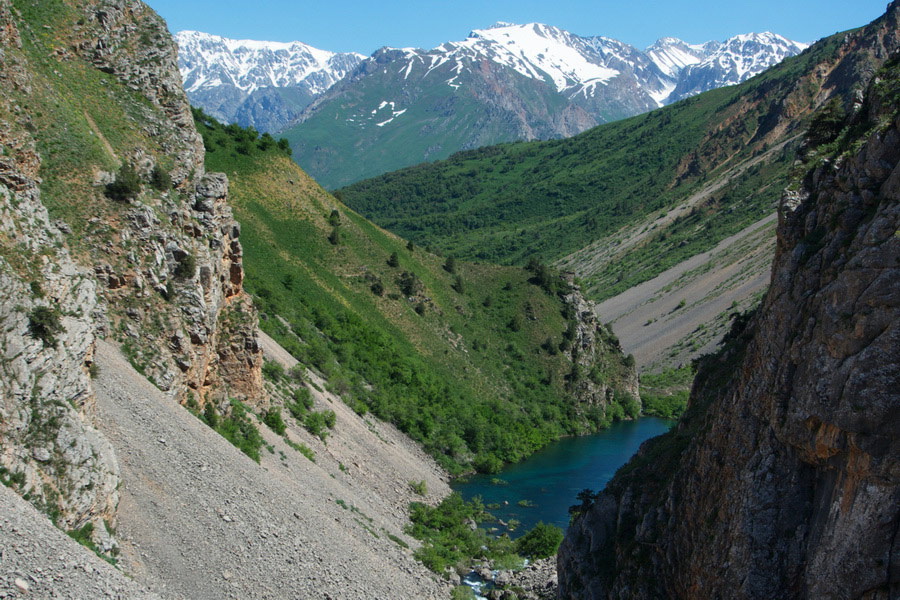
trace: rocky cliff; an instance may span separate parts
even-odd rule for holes
[[[896,58],[874,78],[867,98],[849,121],[829,121],[830,132],[811,156],[814,162],[797,190],[786,192],[780,208],[777,250],[771,287],[759,311],[747,322],[737,322],[724,351],[702,361],[686,418],[669,434],[648,442],[603,492],[583,502],[558,554],[559,579],[562,598],[896,598],[900,592],[900,449],[898,412],[900,325],[900,236],[900,72]],[[897,2],[889,10],[896,24]]]
[[[13,3],[0,0],[0,212],[0,309],[3,376],[0,380],[0,472],[4,481],[45,510],[64,528],[80,527],[90,520],[101,539],[103,518],[114,522],[119,468],[109,444],[94,430],[93,355],[95,336],[116,338],[133,364],[163,390],[182,402],[192,394],[200,402],[238,396],[265,405],[260,369],[262,357],[256,335],[256,315],[242,287],[243,275],[239,230],[227,201],[227,177],[203,172],[203,143],[196,131],[177,68],[175,47],[161,18],[137,0],[101,0],[90,2]],[[133,179],[125,194],[110,194],[110,184],[123,184],[130,170]]]
[[[562,297],[572,317],[570,328],[565,337],[571,337],[571,345],[566,351],[572,363],[572,370],[569,375],[569,386],[576,402],[583,411],[596,407],[602,408],[606,421],[625,416],[632,418],[640,413],[639,384],[633,356],[624,356],[618,339],[608,326],[601,323],[597,316],[596,304],[583,298],[580,285],[576,284],[572,275],[568,274],[566,278],[569,292]]]

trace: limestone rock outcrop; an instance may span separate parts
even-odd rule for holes
[[[103,521],[115,522],[119,468],[111,447],[94,428],[93,355],[96,336],[114,338],[137,369],[176,400],[216,401],[239,397],[263,408],[267,402],[261,376],[262,354],[257,337],[255,308],[244,290],[240,230],[228,204],[228,177],[204,172],[204,149],[181,85],[176,49],[161,18],[138,0],[98,0],[63,6],[57,11],[15,9],[9,0],[0,0],[0,324],[0,478],[41,508],[66,530],[93,522],[95,542],[106,551],[112,546]],[[122,177],[121,165],[132,169],[137,180],[124,198],[110,197],[108,185]],[[67,77],[78,78],[82,87],[71,90]]]
[[[900,115],[900,60],[896,54],[872,83],[867,99],[847,127],[865,134],[838,147],[833,158],[820,156],[798,190],[784,194],[771,287],[755,317],[736,325],[726,349],[705,360],[694,387],[688,412],[675,430],[645,444],[637,456],[619,472],[603,492],[581,506],[558,556],[560,598],[847,598],[884,599],[900,597],[900,363]],[[900,4],[894,2],[887,17],[896,20]]]
[[[570,291],[562,297],[568,310],[572,312],[574,327],[566,335],[571,338],[567,353],[574,367],[568,378],[574,398],[583,411],[597,406],[605,411],[614,402],[633,402],[636,407],[640,406],[637,373],[633,357],[623,355],[619,341],[609,328],[597,318],[595,303],[587,301],[570,274],[566,279]]]

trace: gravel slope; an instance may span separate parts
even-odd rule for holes
[[[640,370],[655,370],[656,366],[685,364],[696,356],[714,350],[728,328],[730,313],[751,307],[769,284],[772,257],[774,253],[774,230],[776,214],[772,214],[719,243],[713,250],[693,256],[655,277],[599,304],[596,311],[600,319],[611,324],[622,345],[624,352],[633,354]]]
[[[0,485],[0,598],[62,598],[92,600],[107,599],[154,599],[159,598],[76,542],[51,524],[47,517],[8,488]]]
[[[411,501],[425,501],[435,504],[450,493],[447,474],[412,440],[393,426],[369,415],[360,417],[338,397],[326,391],[326,382],[314,372],[306,371],[306,380],[311,382],[310,390],[315,404],[314,410],[330,409],[336,413],[336,426],[330,433],[326,444],[301,428],[290,428],[290,439],[306,444],[316,452],[316,464],[367,502],[375,513],[382,512],[394,519],[396,529],[400,530],[408,521],[408,506]],[[297,361],[272,338],[260,331],[259,338],[266,358],[279,362],[288,370],[297,365]],[[409,485],[412,481],[426,483],[427,493],[424,498],[414,493]],[[274,444],[281,443],[277,436],[267,436],[267,440]],[[407,543],[416,544],[411,538]]]
[[[132,369],[113,346],[100,341],[96,358],[101,373],[95,381],[102,430],[116,450],[123,478],[118,529],[124,569],[139,582],[150,585],[166,598],[321,598],[342,599],[404,598],[448,598],[450,589],[436,579],[386,534],[401,536],[397,517],[383,508],[377,494],[363,493],[365,486],[344,481],[320,463],[310,461],[269,434],[275,453],[264,452],[263,465],[253,462],[182,407],[174,403]]]

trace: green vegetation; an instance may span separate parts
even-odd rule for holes
[[[328,410],[323,411],[314,411],[306,413],[302,422],[303,426],[313,435],[318,437],[323,441],[327,440],[328,430],[334,427],[336,420],[336,416],[334,411]]]
[[[178,259],[176,267],[174,271],[174,276],[178,279],[191,279],[195,275],[197,267],[196,259],[194,255],[190,253],[185,253]]]
[[[265,425],[275,433],[280,436],[284,436],[286,431],[286,425],[282,417],[280,408],[276,407],[272,407],[267,412],[263,413],[262,420]]]
[[[141,192],[141,182],[134,168],[129,163],[123,163],[116,175],[115,180],[106,185],[105,192],[107,196],[111,199],[119,201],[127,201],[135,198]]]
[[[293,442],[293,441],[285,437],[285,442],[292,448],[302,454],[312,462],[316,462],[314,453],[309,447],[302,443]]]
[[[427,486],[425,480],[420,481],[410,481],[409,485],[413,492],[421,496],[427,496]]]
[[[523,264],[532,256],[554,261],[627,227],[646,222],[650,214],[659,214],[745,161],[765,154],[766,160],[746,168],[672,224],[647,232],[647,239],[628,253],[628,263],[614,262],[585,282],[592,297],[605,298],[650,278],[679,261],[711,248],[720,240],[771,213],[788,178],[799,144],[778,145],[798,134],[801,113],[808,112],[819,85],[811,74],[819,63],[834,56],[843,36],[839,35],[819,42],[807,51],[738,86],[717,89],[649,113],[596,128],[569,139],[499,145],[455,154],[447,160],[416,166],[348,186],[338,192],[346,203],[383,226],[422,245],[431,245],[458,259],[486,260],[508,264]],[[782,107],[789,97],[792,114]]]
[[[516,554],[515,543],[505,535],[495,539],[482,528],[473,528],[472,523],[493,520],[478,498],[466,503],[459,494],[454,492],[435,507],[415,502],[410,505],[410,518],[412,523],[406,532],[424,543],[415,553],[415,557],[431,570],[440,574],[448,567],[463,567],[468,568],[473,559],[483,557],[493,560],[508,560]]]
[[[57,309],[43,306],[37,306],[28,314],[28,325],[29,333],[33,338],[41,340],[44,345],[55,348],[57,344],[56,336],[64,331],[61,321],[61,315]]]
[[[691,387],[694,377],[694,370],[692,364],[676,368],[670,368],[656,374],[643,374],[640,379],[641,389],[640,393],[644,414],[657,416],[668,419],[677,419],[686,409]]]
[[[466,503],[458,493],[454,492],[435,507],[416,502],[410,504],[410,518],[412,523],[406,532],[424,543],[414,556],[435,573],[443,573],[448,567],[468,569],[475,559],[491,559],[498,568],[520,568],[524,557],[538,559],[554,555],[564,535],[560,528],[540,522],[531,530],[513,542],[506,534],[494,538],[481,527],[475,527],[476,523],[492,522],[496,519],[487,511],[478,497]]]
[[[451,600],[475,600],[476,596],[472,588],[468,586],[464,585],[460,585],[455,587],[451,590]]]
[[[417,441],[446,468],[456,474],[473,469],[495,472],[506,462],[518,461],[558,437],[594,431],[610,423],[603,410],[582,410],[572,396],[570,356],[563,352],[547,352],[539,347],[548,339],[559,341],[574,330],[574,315],[561,298],[571,287],[550,269],[499,267],[441,258],[384,232],[333,198],[313,182],[274,145],[264,150],[256,145],[246,154],[238,149],[250,136],[234,126],[224,126],[197,111],[195,116],[207,150],[207,168],[229,175],[231,200],[242,227],[247,289],[254,295],[261,314],[261,326],[304,365],[328,380],[328,387],[359,414],[370,412],[393,424]],[[631,368],[610,341],[594,372],[614,387]],[[327,423],[300,397],[285,405],[290,414],[316,435],[327,435]],[[327,237],[339,229],[341,244],[333,245]]]
[[[516,540],[515,546],[518,553],[533,559],[538,559],[547,558],[555,554],[563,538],[563,531],[559,527],[539,521],[534,528],[523,536]]]
[[[284,367],[279,363],[275,361],[265,360],[263,364],[262,371],[264,377],[273,382],[277,382],[284,377],[285,373]]]
[[[260,461],[260,449],[263,445],[264,441],[257,428],[249,419],[246,407],[240,402],[236,400],[230,400],[230,412],[223,417],[218,412],[212,402],[207,402],[202,415],[196,415],[223,437],[256,462]]]
[[[94,524],[88,521],[83,527],[66,531],[67,535],[83,546],[93,551],[97,556],[113,565],[117,565],[117,561],[114,556],[110,556],[102,552],[98,546],[94,543],[93,538]]]

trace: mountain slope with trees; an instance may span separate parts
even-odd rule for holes
[[[781,190],[786,184],[800,144],[798,137],[810,112],[837,96],[844,110],[851,108],[858,89],[883,59],[885,40],[894,38],[897,32],[884,31],[883,21],[863,30],[831,36],[740,85],[717,89],[631,119],[604,125],[566,140],[507,144],[459,153],[444,161],[416,166],[351,185],[337,192],[346,203],[388,229],[424,245],[467,259],[522,264],[535,255],[546,261],[562,261],[593,242],[612,238],[640,224],[643,229],[705,187],[713,190],[686,213],[644,234],[623,260],[601,262],[566,260],[565,265],[583,277],[589,297],[604,299],[648,279],[685,258],[713,247],[717,242],[772,213]]]
[[[616,338],[595,319],[574,285],[538,262],[523,268],[480,265],[434,254],[381,230],[325,192],[291,161],[284,147],[268,136],[233,125],[223,126],[201,112],[194,111],[206,145],[208,167],[228,172],[236,216],[241,221],[248,286],[262,311],[262,327],[305,365],[318,371],[357,413],[370,412],[391,422],[420,443],[448,470],[497,470],[502,463],[519,460],[559,436],[593,431],[615,419],[639,414],[633,361],[621,354]]]

